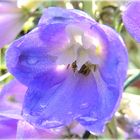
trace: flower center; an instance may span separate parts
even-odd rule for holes
[[[65,49],[62,50],[56,61],[57,65],[66,65],[68,69],[69,67],[73,69],[74,72],[77,72],[82,74],[87,75],[90,73],[92,67],[92,69],[96,70],[97,65],[98,65],[101,63],[102,59],[101,54],[102,56],[102,45],[101,45],[99,40],[96,36],[94,37],[86,33],[79,27],[75,25],[68,25],[66,28],[66,32],[68,35],[69,39],[68,44]]]
[[[94,70],[92,71],[96,71],[97,65],[85,63],[85,65],[84,63],[78,72],[79,73],[84,74],[82,75],[87,75],[91,72],[91,68]],[[77,68],[76,61],[72,63],[72,68],[75,73],[77,70]]]

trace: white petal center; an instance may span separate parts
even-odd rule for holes
[[[77,70],[80,70],[83,65],[87,63],[95,65],[97,65],[101,63],[102,59],[101,54],[102,56],[102,46],[99,39],[95,36],[96,37],[87,34],[83,29],[75,25],[67,25],[66,30],[67,35],[69,36],[69,40],[68,44],[65,49],[63,49],[59,56],[56,62],[59,65],[71,65],[76,62]]]

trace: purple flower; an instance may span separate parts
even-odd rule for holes
[[[140,2],[139,0],[135,1],[137,0],[133,1],[132,1],[129,3],[128,4],[126,7],[125,11],[123,13],[123,17],[122,15],[123,22],[126,28],[133,38],[138,42],[140,42]]]
[[[17,79],[28,87],[25,97],[22,114],[27,121],[38,128],[44,128],[42,129],[61,127],[69,124],[74,120],[78,121],[81,124],[88,130],[93,133],[100,134],[104,131],[105,124],[112,118],[119,105],[122,94],[124,80],[125,80],[128,61],[127,53],[123,42],[121,38],[114,30],[107,26],[99,24],[84,12],[76,10],[67,10],[62,8],[52,7],[45,10],[43,15],[40,20],[38,27],[26,35],[15,41],[8,50],[6,55],[7,65],[9,70]]]
[[[17,122],[17,120],[4,117],[0,116],[0,138],[15,138],[16,134]]]
[[[4,45],[6,45],[10,43],[15,39],[17,35],[21,30],[23,25],[26,20],[26,19],[23,14],[21,9],[17,8],[16,3],[17,2],[13,2],[9,0],[10,1],[0,2],[0,48],[4,47]]]

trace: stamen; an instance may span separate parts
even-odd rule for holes
[[[69,37],[68,46],[67,45],[66,49],[62,50],[62,53],[59,55],[56,63],[59,65],[63,64],[64,65],[66,66],[66,69],[72,69],[73,72],[77,72],[82,74],[86,76],[92,71],[96,72],[97,68],[96,67],[100,62],[101,57],[102,49],[100,42],[100,40],[95,36],[96,37],[91,37],[91,36],[83,32],[82,28],[80,28],[74,25],[70,25],[66,27],[66,33],[67,33]],[[58,67],[58,69],[62,69],[60,68]]]
[[[77,66],[76,62],[77,61],[73,62],[71,66],[72,66],[72,69],[75,73],[77,70],[77,72],[82,74],[86,76],[89,75],[90,71],[91,73],[91,67],[95,73],[95,70],[96,72],[97,66],[96,65],[88,63],[88,62],[82,65],[82,66],[79,71],[77,68]],[[67,67],[68,69],[70,65],[68,65]]]
[[[76,72],[77,68],[76,61],[72,63],[72,67],[74,72]]]
[[[90,73],[90,67],[88,65],[84,64],[78,72],[86,76]]]
[[[93,65],[93,71],[95,72],[97,69],[97,65]]]
[[[69,63],[67,66],[67,70],[70,66],[70,65]]]

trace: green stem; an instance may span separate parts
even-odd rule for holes
[[[90,1],[86,0],[82,0],[83,2],[83,10],[86,12],[91,16],[93,16],[92,5],[93,1],[89,0]]]
[[[107,137],[117,139],[118,137],[118,132],[116,127],[117,125],[116,124],[116,120],[114,116],[113,118],[108,124],[106,128],[106,135]]]
[[[140,70],[137,74],[133,75],[127,79],[124,85],[124,89],[125,91],[128,86],[129,86],[135,81],[139,79],[140,79]]]
[[[12,74],[9,73],[7,73],[2,76],[0,76],[0,82],[4,80]]]

